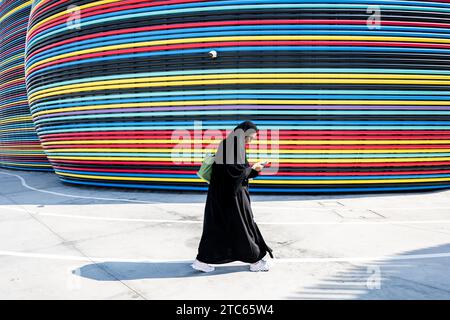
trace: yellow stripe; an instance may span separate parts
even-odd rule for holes
[[[30,121],[32,120],[31,116],[24,116],[22,117],[11,118],[4,120],[0,120],[0,124],[6,124],[10,123],[26,121]]]
[[[228,80],[188,81],[181,81],[154,83],[133,84],[123,85],[111,85],[98,87],[82,88],[67,90],[55,91],[46,94],[30,96],[29,101],[34,102],[38,99],[42,99],[48,97],[68,94],[73,93],[87,92],[95,90],[106,90],[123,89],[142,88],[163,87],[184,86],[207,85],[248,84],[322,84],[397,84],[420,85],[443,85],[450,86],[450,81],[436,80],[438,81],[424,80],[372,80],[364,79],[360,80],[342,79],[232,79]],[[431,103],[439,103],[436,101],[431,101]],[[314,101],[321,101],[319,100],[311,100]],[[171,104],[174,102],[168,102]]]
[[[331,154],[353,154],[351,153],[370,154],[395,153],[418,153],[450,152],[450,149],[414,149],[394,150],[390,149],[364,150],[294,150],[285,150],[272,149],[268,150],[248,150],[248,153],[257,154]],[[97,148],[93,149],[83,148],[75,149],[77,148],[68,148],[66,149],[53,149],[47,150],[48,153],[73,152],[125,152],[148,153],[153,153],[157,152],[162,153],[168,153],[166,152],[177,153],[190,152],[194,153],[205,152],[213,152],[217,149],[209,148],[211,149],[173,148],[116,148],[118,149],[110,148]]]
[[[50,167],[48,168],[52,167],[50,165],[36,164],[24,164],[8,162],[0,162],[0,163],[4,165],[19,166],[23,166],[30,167],[28,166],[37,167]]]
[[[0,109],[7,109],[7,107],[12,106],[18,104],[28,103],[28,100],[18,100],[20,101],[16,101],[6,104],[2,104],[2,108]]]
[[[32,27],[29,30],[30,33],[41,26],[47,22],[62,16],[70,14],[70,10],[67,10],[60,12],[49,17],[37,23]],[[84,5],[77,7],[81,10],[110,3],[119,2],[121,1],[119,0],[104,0],[102,1],[98,1]],[[34,12],[34,7],[33,10]]]
[[[40,148],[36,148],[34,145],[35,148],[27,147],[29,148],[25,147],[21,148],[17,147],[6,147],[2,146],[2,150],[3,149],[0,153],[2,153],[2,152],[6,154],[5,150],[6,151],[10,151],[11,152],[16,151],[20,152],[25,151],[29,151],[34,152],[34,154],[38,153],[42,153],[44,151]]]
[[[13,61],[20,59],[24,57],[24,54],[19,54],[17,55],[12,57],[6,60],[4,60],[0,61],[0,65],[4,65]]]
[[[42,150],[38,144],[34,144],[36,145],[29,145],[11,146],[2,146],[2,149],[10,149],[15,150],[13,149],[22,150],[26,150],[31,151],[35,150],[38,151]]]
[[[9,153],[8,154],[4,153],[5,155],[10,157],[17,156],[41,156],[44,154],[40,153],[17,153],[13,154]]]
[[[201,180],[197,178],[187,179],[189,178],[144,178],[122,177],[104,176],[88,175],[72,174],[56,171],[59,175],[73,177],[81,178],[85,178],[109,180],[122,180],[143,181],[151,181],[172,182],[199,182],[203,180]]]
[[[50,110],[40,111],[33,114],[34,118],[41,115],[63,112],[89,110],[116,109],[131,107],[146,107],[169,106],[179,106],[202,105],[212,105],[216,104],[227,105],[242,105],[249,104],[270,105],[274,104],[289,105],[307,105],[311,104],[318,105],[444,105],[450,105],[450,101],[434,101],[430,102],[426,101],[408,101],[386,100],[361,101],[331,100],[247,100],[210,100],[188,101],[161,102],[137,104],[115,104],[107,105],[85,106],[81,107],[59,108]]]
[[[257,184],[312,184],[310,185],[319,184],[355,184],[382,183],[423,182],[439,182],[450,181],[450,178],[435,178],[413,179],[388,179],[366,180],[317,180],[313,181],[309,180],[264,180],[263,179],[253,180],[252,183]],[[75,174],[61,172],[57,171],[57,173],[63,176],[104,180],[134,181],[149,181],[172,182],[199,182],[203,180],[196,178],[158,178],[136,177],[126,177],[106,176]]]
[[[253,73],[249,74],[226,74],[204,75],[176,76],[153,77],[139,78],[133,78],[87,82],[50,88],[44,90],[40,90],[30,95],[30,98],[48,93],[64,91],[85,88],[92,90],[104,89],[110,86],[129,85],[133,86],[138,84],[161,83],[177,81],[189,81],[218,80],[252,79],[256,80],[267,79],[273,80],[284,79],[314,79],[347,79],[364,79],[368,80],[377,79],[385,80],[389,79],[430,80],[450,80],[450,76],[424,75],[379,74],[355,74],[333,73],[316,73],[294,74],[285,73],[277,74],[258,74]]]
[[[450,143],[450,140],[376,140],[372,141],[360,140],[311,140],[307,141],[299,139],[299,140],[288,141],[284,140],[277,141],[267,140],[258,140],[254,145],[270,145],[274,144],[287,145],[341,145],[370,145],[399,144],[399,145],[406,144],[445,144]],[[208,139],[202,140],[185,140],[160,139],[156,140],[90,140],[84,141],[80,140],[72,141],[68,140],[64,141],[47,142],[43,142],[42,145],[47,146],[53,145],[76,144],[122,144],[127,143],[142,144],[147,143],[160,144],[164,143],[183,144],[190,144],[197,143],[195,144],[206,143],[218,143],[223,139],[213,140]]]
[[[7,85],[15,83],[20,81],[24,81],[26,79],[23,77],[19,77],[21,78],[14,78],[14,80],[9,81],[5,83],[3,83],[4,86],[8,86]]]
[[[265,180],[259,179],[251,181],[251,183],[258,184],[319,184],[362,184],[393,183],[402,183],[425,182],[441,182],[450,181],[450,178],[424,178],[422,179],[387,179],[365,180],[325,180],[327,181],[319,180],[312,181],[308,180]]]
[[[32,1],[30,0],[15,8],[1,16],[0,17],[0,22],[1,22],[11,15],[20,10],[26,7],[31,5]]]
[[[4,70],[0,71],[0,74],[6,73],[5,74],[14,69],[24,67],[20,65],[15,65],[13,66],[12,66],[6,69],[2,69]],[[3,63],[2,61],[0,64]]]
[[[160,40],[121,44],[122,45],[113,45],[81,50],[48,58],[35,63],[28,68],[30,70],[38,66],[49,62],[85,54],[104,52],[115,50],[156,46],[166,45],[211,42],[245,41],[316,41],[324,40],[325,41],[374,41],[372,42],[383,41],[414,42],[421,43],[450,43],[450,39],[440,38],[405,37],[359,36],[333,36],[329,35],[319,36],[318,35],[302,36],[286,35],[288,36],[237,36],[215,37],[186,38],[180,39]]]
[[[272,163],[318,163],[316,162],[325,163],[368,163],[391,162],[421,162],[446,161],[450,161],[450,157],[423,157],[419,158],[386,158],[364,159],[353,158],[349,159],[273,159]],[[203,162],[203,158],[184,158],[172,157],[174,158],[166,157],[91,157],[63,156],[52,156],[51,159],[56,160],[87,160],[110,161],[120,160],[121,161],[149,161],[147,162],[163,161],[191,162],[199,163]],[[249,160],[253,160],[251,157]]]
[[[16,129],[1,129],[0,132],[4,132],[2,133],[9,132],[26,131],[33,131],[34,133],[35,129],[33,128],[18,128]]]

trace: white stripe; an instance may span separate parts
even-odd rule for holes
[[[394,220],[388,221],[385,220],[381,221],[356,221],[348,222],[344,221],[338,222],[258,222],[258,224],[263,225],[385,225],[408,224],[450,224],[450,220]]]
[[[106,258],[100,258],[77,256],[56,255],[52,254],[42,254],[22,252],[8,251],[0,250],[0,256],[6,256],[28,258],[36,258],[41,259],[60,260],[72,261],[93,262],[137,262],[170,263],[183,263],[192,262],[192,260],[178,260],[144,259],[128,259]]]
[[[154,204],[159,204],[162,202],[152,202],[136,200],[127,199],[115,198],[107,198],[91,197],[75,195],[55,192],[44,190],[37,188],[32,187],[27,184],[24,178],[19,175],[9,173],[1,171],[0,170],[0,174],[2,174],[12,176],[18,178],[20,181],[22,186],[27,189],[38,192],[50,194],[58,196],[74,198],[91,199],[95,200],[116,201],[135,203]]]
[[[176,220],[154,219],[144,219],[122,218],[102,217],[92,216],[90,217],[74,215],[64,215],[48,213],[31,213],[40,216],[48,216],[64,218],[80,219],[87,220],[111,221],[126,222],[134,222],[157,223],[167,223],[190,224],[200,224],[204,221],[186,220]]]
[[[372,221],[368,222],[298,222],[274,222],[256,221],[260,225],[332,225],[385,225],[408,224],[450,224],[450,220],[422,220],[410,221],[407,220],[403,221],[388,221],[376,222]],[[66,215],[47,213],[38,213],[35,215],[44,216],[48,216],[66,218],[78,219],[106,221],[136,222],[155,223],[164,223],[187,224],[202,224],[204,221],[194,220],[175,220],[153,219],[144,219],[122,218],[115,218],[91,216],[91,217],[82,216],[74,215]]]
[[[72,256],[48,254],[44,254],[21,252],[0,250],[0,256],[6,256],[28,258],[32,258],[56,260],[91,262],[116,262],[157,263],[192,263],[193,259],[178,259],[174,260],[166,259],[146,259],[148,258],[134,259],[108,258]],[[408,255],[387,256],[371,257],[352,257],[330,258],[290,258],[274,259],[274,263],[313,263],[336,262],[368,262],[375,261],[384,262],[388,261],[411,260],[445,258],[450,258],[450,252],[446,252],[444,253]],[[243,263],[237,262],[226,265],[240,265]]]
[[[158,219],[125,218],[104,217],[96,216],[87,216],[63,214],[51,213],[46,213],[32,212],[26,209],[7,207],[3,207],[3,209],[27,213],[38,216],[45,216],[63,218],[73,219],[120,222],[135,222],[152,223],[197,224],[202,224],[203,220],[180,220]],[[278,222],[256,221],[260,225],[287,225],[285,226],[294,225],[334,225],[332,226],[341,225],[382,225],[411,224],[450,224],[450,220],[394,220],[388,221],[384,220],[382,221],[344,221],[322,222],[315,221],[307,222],[299,222],[295,221],[287,222]]]
[[[74,198],[99,200],[114,201],[135,203],[152,204],[156,204],[163,205],[168,203],[164,202],[152,201],[153,202],[146,201],[118,198],[108,198],[92,197],[61,193],[44,190],[30,186],[26,182],[22,176],[6,172],[0,170],[0,174],[12,176],[17,178],[21,181],[21,185],[25,188],[33,191],[50,194],[58,196]],[[423,208],[417,207],[408,207],[394,208],[390,207],[386,208],[382,208],[378,207],[377,209],[390,210],[409,210],[407,209],[416,210],[418,209],[425,210],[450,209],[450,206],[444,206],[442,207],[427,207]],[[346,206],[338,206],[340,207],[320,208],[303,208],[312,211],[318,211],[323,210],[330,211],[336,209],[353,210],[357,210],[360,208],[354,208]],[[171,206],[177,205],[184,206],[188,205],[191,206],[198,206],[202,207],[205,205],[202,203],[170,203]],[[256,203],[252,204],[253,209],[260,207],[265,209],[268,208],[261,203]],[[278,209],[283,208],[283,206],[282,205],[275,207]],[[326,203],[326,200],[319,199],[317,200]],[[329,201],[334,202],[340,198],[335,198],[335,199]],[[301,200],[307,202],[309,200]],[[291,209],[293,207],[285,207]],[[369,208],[362,208],[367,210]],[[440,192],[446,192],[445,190]]]

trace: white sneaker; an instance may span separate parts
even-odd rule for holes
[[[196,259],[191,266],[193,269],[204,272],[211,272],[215,270],[216,269],[212,266],[208,264],[202,262]]]
[[[262,259],[255,263],[251,264],[250,265],[250,271],[255,272],[263,271],[266,272],[270,270],[270,263],[266,260]]]

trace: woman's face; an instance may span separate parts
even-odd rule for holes
[[[252,133],[252,134],[245,137],[245,143],[251,143],[255,138],[256,140],[257,133],[255,132],[256,133]]]

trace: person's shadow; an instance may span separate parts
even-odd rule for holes
[[[233,265],[216,267],[215,271],[207,273],[197,271],[191,268],[191,263],[183,262],[160,262],[156,263],[152,262],[103,262],[90,264],[74,270],[73,269],[72,273],[81,277],[99,281],[114,281],[148,279],[176,278],[209,276],[214,276],[231,273],[249,271],[248,266],[242,265]]]

